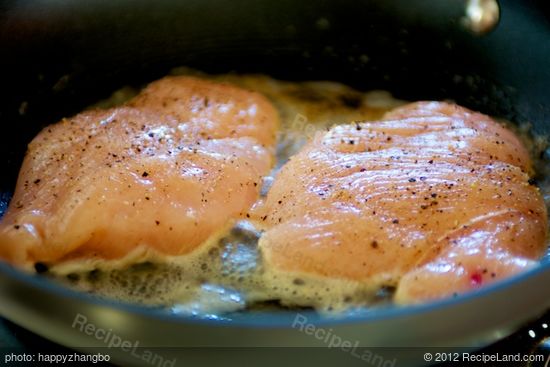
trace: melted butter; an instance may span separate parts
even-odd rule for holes
[[[289,307],[311,307],[323,312],[348,310],[348,312],[390,303],[396,280],[389,276],[366,285],[340,280],[316,278],[305,274],[273,273],[264,269],[257,245],[262,231],[249,221],[239,221],[193,253],[182,257],[167,257],[138,250],[134,255],[115,262],[89,261],[76,261],[51,268],[51,274],[78,289],[105,297],[129,302],[166,307],[173,313],[221,320],[229,313],[241,310]],[[279,168],[309,140],[317,133],[337,124],[380,119],[384,113],[405,103],[392,97],[387,91],[360,92],[338,83],[330,82],[290,82],[280,81],[261,75],[232,75],[208,76],[186,68],[175,69],[173,74],[192,74],[229,82],[248,89],[257,91],[267,96],[278,110],[281,118],[281,126],[277,142],[276,163],[271,175],[264,178],[261,195],[265,196]],[[136,95],[138,91],[130,88],[124,88],[92,107],[106,108],[118,105]],[[533,144],[531,140],[525,145],[533,149],[533,157],[538,157],[545,146],[545,138]],[[550,204],[550,181],[545,179],[542,192]],[[547,170],[547,165],[538,164],[537,169]],[[524,131],[520,131],[520,136],[528,136]],[[255,114],[254,109],[246,113]],[[542,177],[549,177],[544,171]]]

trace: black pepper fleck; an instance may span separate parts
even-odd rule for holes
[[[39,274],[44,273],[48,271],[48,266],[45,264],[41,262],[37,262],[34,264],[35,272]]]

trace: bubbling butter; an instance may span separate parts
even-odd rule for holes
[[[165,307],[174,313],[218,319],[231,312],[251,309],[308,307],[328,313],[389,304],[398,279],[381,279],[369,284],[361,284],[344,280],[319,278],[308,274],[278,273],[264,268],[257,244],[262,232],[253,222],[243,220],[233,224],[190,254],[178,257],[170,257],[138,251],[117,262],[80,260],[53,266],[48,273],[77,289],[120,301]],[[277,170],[317,132],[325,130],[336,124],[380,119],[384,113],[406,103],[383,91],[361,92],[335,82],[295,82],[279,81],[263,75],[229,75],[209,76],[184,68],[174,69],[174,74],[191,74],[227,82],[265,94],[279,111],[281,122],[276,155],[277,161],[271,175],[263,179],[262,196],[266,195]],[[137,94],[137,90],[125,87],[92,107],[107,108],[120,104]],[[545,139],[525,145],[533,149],[533,156],[537,158],[546,146]],[[543,171],[541,182],[546,201],[550,204],[550,182]],[[539,165],[537,169],[548,170],[548,165]],[[529,134],[522,130],[519,135],[525,138]]]

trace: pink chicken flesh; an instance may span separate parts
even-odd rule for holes
[[[258,197],[262,175],[268,174],[273,162],[273,144],[278,122],[277,112],[264,96],[229,85],[188,77],[167,77],[150,85],[140,94],[123,107],[85,112],[45,128],[29,145],[10,206],[0,225],[0,256],[15,264],[29,266],[36,262],[49,264],[75,259],[120,259],[135,251],[143,254],[180,255],[189,253],[216,236],[234,221],[244,216]]]
[[[284,166],[276,178],[264,205],[255,214],[266,230],[259,244],[267,268],[276,271],[314,276],[323,279],[337,279],[379,286],[388,285],[396,287],[395,300],[401,303],[415,303],[461,293],[519,272],[534,265],[546,249],[547,219],[543,199],[537,188],[528,182],[531,165],[528,152],[513,133],[486,116],[452,104],[433,102],[418,102],[393,110],[380,121],[335,126],[326,133],[318,135]]]

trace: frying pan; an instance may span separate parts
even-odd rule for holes
[[[520,123],[531,123],[533,134],[548,135],[550,131],[550,11],[544,0],[500,1],[500,22],[496,28],[483,36],[464,28],[465,1],[412,0],[317,0],[291,1],[239,0],[228,2],[217,0],[161,1],[106,1],[30,0],[0,2],[0,73],[3,87],[0,111],[2,126],[0,153],[3,158],[0,185],[2,211],[6,209],[27,144],[42,127],[77,112],[125,85],[139,85],[165,75],[173,67],[183,65],[209,72],[258,72],[289,80],[336,80],[363,90],[378,89],[389,90],[398,98],[409,100],[453,100],[472,109]],[[308,311],[248,312],[232,314],[226,317],[190,318],[166,311],[104,300],[63,287],[43,277],[23,273],[5,263],[0,264],[0,315],[49,339],[74,348],[89,351],[88,347],[106,348],[105,340],[74,327],[75,318],[81,315],[97,329],[110,330],[119,337],[148,348],[165,347],[158,352],[182,365],[205,360],[241,361],[242,355],[225,350],[214,354],[197,347],[246,347],[327,346],[326,342],[294,327],[297,315],[305,316],[309,324],[366,348],[418,346],[414,353],[436,346],[478,348],[512,333],[522,324],[537,317],[550,307],[550,260],[547,255],[537,267],[521,275],[456,298],[406,308],[390,307],[327,319]],[[320,364],[366,364],[332,348],[329,353],[317,348],[314,353],[269,350],[273,359],[249,350],[245,358],[261,358],[263,365],[280,365],[281,361]],[[118,363],[131,365],[148,363],[119,348],[108,349]],[[399,354],[396,365],[420,364],[423,359]]]

